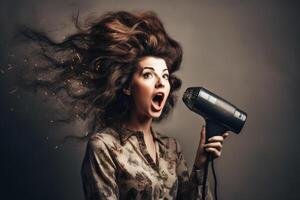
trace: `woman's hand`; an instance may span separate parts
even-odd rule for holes
[[[221,136],[214,136],[208,139],[208,143],[206,144],[205,145],[206,135],[206,130],[205,126],[203,126],[201,132],[201,137],[197,152],[196,158],[195,161],[195,165],[197,168],[201,168],[204,167],[205,162],[207,159],[207,157],[208,153],[212,153],[213,157],[213,158],[217,158],[221,156],[223,145],[224,140],[229,136],[229,133],[225,133]]]

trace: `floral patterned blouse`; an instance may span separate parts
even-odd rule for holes
[[[87,145],[86,153],[82,164],[82,168],[81,172],[85,198],[87,200],[107,200],[124,199],[128,200],[132,199],[155,200],[188,199],[186,200],[197,199],[202,199],[201,195],[203,175],[203,170],[196,170],[194,166],[190,175],[189,175],[186,162],[184,158],[182,150],[178,142],[175,138],[164,136],[155,131],[151,128],[156,147],[156,164],[152,159],[146,148],[143,132],[130,130],[122,128],[109,128],[109,127],[91,136]],[[206,200],[213,200],[211,191],[207,183],[206,188]]]

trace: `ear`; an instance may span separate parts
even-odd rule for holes
[[[130,89],[126,88],[124,88],[123,91],[124,94],[130,96],[131,94],[131,93]]]

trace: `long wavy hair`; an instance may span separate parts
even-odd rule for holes
[[[80,25],[77,14],[73,19],[77,32],[68,36],[62,41],[58,42],[52,39],[47,34],[32,29],[25,26],[20,29],[23,36],[38,45],[39,49],[38,54],[44,62],[36,64],[30,68],[25,79],[22,79],[22,85],[26,88],[42,89],[54,96],[63,91],[66,95],[60,99],[70,115],[68,122],[79,117],[85,120],[90,119],[89,133],[93,133],[100,128],[122,123],[128,116],[130,112],[131,98],[123,93],[123,89],[129,85],[138,63],[144,56],[153,56],[165,59],[170,75],[169,80],[171,87],[170,93],[160,117],[153,120],[158,122],[167,117],[176,102],[176,95],[173,93],[181,87],[181,80],[173,74],[180,68],[182,57],[182,49],[179,43],[170,37],[167,33],[162,23],[154,12],[133,13],[122,11],[116,12],[109,12],[92,22],[88,22],[84,25]]]

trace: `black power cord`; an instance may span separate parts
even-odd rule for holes
[[[214,166],[214,160],[212,159],[212,155],[210,154],[209,153],[208,158],[205,163],[204,174],[204,176],[202,186],[202,199],[205,200],[206,186],[208,171],[209,163],[211,160],[212,164],[212,168],[214,179],[215,186],[214,189],[215,200],[218,200],[217,193],[217,180],[215,171]]]
[[[217,179],[214,167],[214,160],[212,160],[212,168],[214,180],[215,186],[214,188],[215,200],[218,200],[217,193]]]

